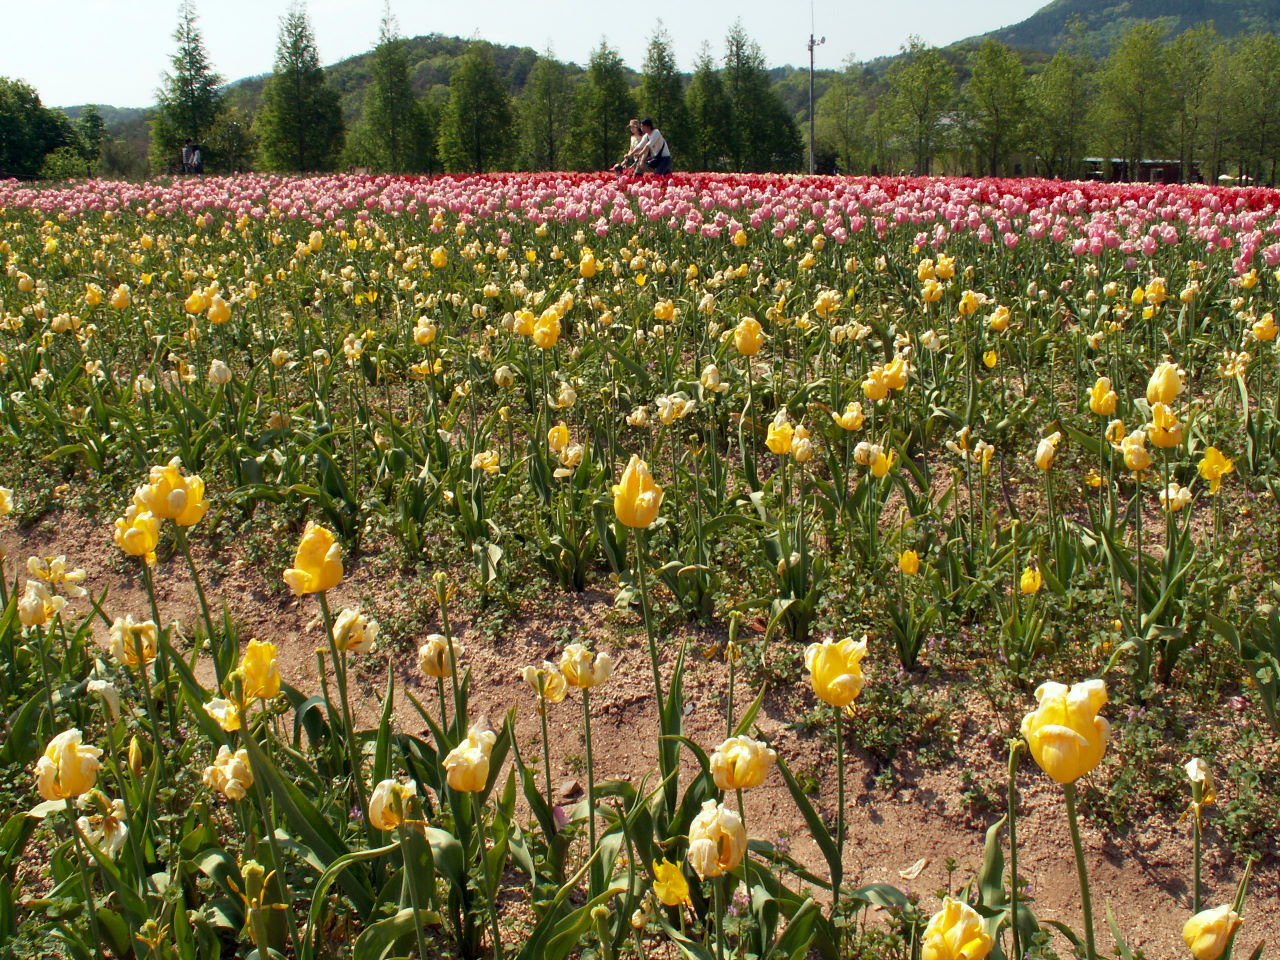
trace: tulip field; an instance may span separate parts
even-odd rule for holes
[[[1021,180],[694,175],[635,180],[575,173],[467,177],[267,176],[0,188],[0,958],[682,958],[700,960],[1265,957],[1280,934],[1280,401],[1280,191]]]

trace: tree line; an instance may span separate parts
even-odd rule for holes
[[[408,47],[388,9],[383,14],[359,116],[348,123],[336,84],[322,65],[306,7],[295,5],[281,18],[275,61],[255,111],[225,88],[204,47],[194,0],[182,0],[170,63],[150,116],[150,173],[174,173],[186,139],[200,144],[208,172],[263,170],[306,172],[354,168],[396,173],[481,172],[498,170],[605,169],[626,150],[626,121],[650,115],[672,144],[676,169],[749,172],[801,170],[809,159],[799,129],[809,121],[808,104],[796,98],[792,76],[776,82],[757,43],[737,24],[730,28],[720,54],[704,43],[689,75],[680,71],[664,27],[654,29],[638,77],[604,41],[583,70],[546,55],[536,58],[515,91],[496,69],[491,46],[473,41],[452,68],[445,96],[417,94]],[[817,167],[821,172],[1144,177],[1142,161],[1163,160],[1164,177],[1276,183],[1280,130],[1272,108],[1280,83],[1280,40],[1266,32],[1228,40],[1206,24],[1169,39],[1157,21],[1132,26],[1104,59],[1089,55],[1080,25],[1050,59],[1023,54],[991,38],[975,46],[940,49],[911,38],[896,58],[822,73],[816,109]],[[113,146],[98,111],[88,107],[75,122],[44,107],[28,85],[0,78],[0,176],[78,176],[113,166]]]
[[[967,51],[939,50],[912,39],[882,73],[852,62],[827,85],[815,112],[825,162],[851,172],[971,173],[985,175],[1036,174],[1076,179],[1091,172],[1107,176],[1113,166],[1140,180],[1143,161],[1160,160],[1182,180],[1218,181],[1220,177],[1275,184],[1280,153],[1280,118],[1273,109],[1280,91],[1280,41],[1273,33],[1251,33],[1228,41],[1209,24],[1189,29],[1170,40],[1158,21],[1132,25],[1104,60],[1087,54],[1079,25],[1051,59],[1032,70],[1019,53],[992,38]]]
[[[168,170],[187,138],[202,144],[208,170],[261,169],[310,172],[352,167],[395,173],[478,172],[511,169],[605,169],[627,149],[627,120],[642,115],[651,116],[689,167],[754,171],[797,169],[804,158],[797,124],[772,88],[761,48],[737,25],[730,29],[720,60],[704,47],[688,85],[679,71],[668,34],[660,26],[651,39],[637,88],[618,52],[602,41],[579,76],[550,55],[538,58],[516,96],[496,71],[490,46],[474,41],[451,73],[446,102],[439,104],[415,94],[406,43],[389,11],[383,14],[360,119],[347,131],[338,93],[321,66],[306,8],[295,6],[282,18],[274,70],[264,86],[260,111],[251,119],[230,105],[203,47],[192,0],[181,5],[171,72],[166,75],[151,127],[152,169]]]

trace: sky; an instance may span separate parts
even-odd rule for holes
[[[809,5],[802,0],[737,0],[733,2],[694,0],[650,0],[646,3],[593,2],[589,0],[390,0],[404,37],[433,33],[550,50],[560,59],[583,63],[604,38],[635,68],[640,68],[649,36],[660,19],[671,36],[681,69],[689,70],[704,40],[719,56],[727,30],[736,18],[762,48],[769,65],[806,64],[810,26]],[[0,49],[0,75],[29,82],[48,106],[71,106],[89,102],[121,107],[150,106],[174,45],[172,34],[177,17],[178,0],[0,0],[0,14],[8,41]],[[894,53],[910,34],[940,45],[1021,21],[1046,0],[813,0],[815,33],[827,40],[815,50],[816,67],[836,69],[849,57],[864,60]],[[279,20],[290,0],[196,0],[206,47],[216,70],[228,81],[271,71]],[[376,43],[382,0],[310,0],[308,5],[322,61],[327,64],[367,51]]]

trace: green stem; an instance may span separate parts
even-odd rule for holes
[[[430,955],[427,951],[425,935],[420,911],[421,907],[421,901],[418,893],[415,867],[410,864],[410,855],[407,832],[403,820],[397,827],[401,850],[403,867],[409,887],[412,908],[414,915],[416,939],[420,958],[426,960]]]
[[[1018,924],[1018,902],[1019,894],[1018,871],[1017,814],[1018,795],[1016,781],[1016,775],[1020,752],[1024,744],[1024,740],[1016,739],[1011,742],[1008,769],[1007,810],[1010,844],[1010,911],[1013,949],[1012,956],[1017,960],[1023,956],[1020,941],[1020,930]]]
[[[843,721],[841,708],[835,707],[838,792],[837,807],[837,842],[839,869],[840,877],[833,877],[833,918],[838,916],[840,905],[840,889],[843,871],[844,857],[845,827],[845,767]]]
[[[478,792],[471,794],[475,824],[477,833],[478,854],[481,861],[487,896],[486,900],[491,926],[491,935],[493,942],[493,955],[496,960],[501,960],[502,948],[496,905],[496,891],[490,873],[490,868],[485,846],[483,813]]]
[[[344,654],[337,649],[333,631],[333,621],[325,592],[321,591],[317,595],[321,609],[323,624],[332,660],[339,696],[344,728],[344,740],[346,745],[353,789],[361,817],[367,829],[371,829],[368,820],[363,781],[360,745],[356,739],[353,719],[349,704],[347,675]]]
[[[103,940],[99,932],[96,914],[96,902],[85,862],[86,854],[74,812],[73,801],[69,796],[65,802],[65,812],[72,833],[78,867],[84,892],[86,911],[88,915],[90,930],[95,946],[96,955],[100,960],[104,957]]]
[[[585,730],[587,781],[587,812],[589,845],[588,856],[591,860],[589,883],[589,896],[592,900],[600,893],[603,886],[603,880],[599,862],[594,859],[597,845],[595,817],[593,748],[592,744],[589,688],[583,687],[582,692],[583,711]]]
[[[716,960],[724,960],[724,924],[725,908],[724,877],[716,877],[712,882],[714,898],[716,941]]]
[[[194,585],[204,621],[213,659],[214,668],[219,688],[223,686],[222,661],[220,646],[221,637],[215,642],[215,631],[207,599],[190,548],[189,540],[184,527],[176,527],[176,536],[179,546],[183,553]]]
[[[1199,802],[1195,802],[1192,807],[1193,819],[1193,906],[1192,911],[1193,915],[1201,912],[1202,908],[1202,843],[1201,806]]]
[[[540,678],[539,701],[539,710],[543,751],[543,760],[546,789],[546,801],[549,807],[552,803],[552,789],[551,766],[549,752],[549,741],[547,711],[547,702],[542,697],[542,681]]]
[[[1085,931],[1087,960],[1097,960],[1092,913],[1092,905],[1084,853],[1079,827],[1076,805],[1076,792],[1074,783],[1067,783],[1064,788],[1069,825],[1081,891],[1081,902]]]

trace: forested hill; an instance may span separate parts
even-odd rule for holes
[[[1084,49],[1096,56],[1105,56],[1122,35],[1136,23],[1156,21],[1167,28],[1169,38],[1204,23],[1212,23],[1219,34],[1229,38],[1255,33],[1280,31],[1280,0],[1055,0],[1017,24],[987,34],[1015,48],[1053,53],[1069,38],[1076,20],[1080,23]]]

